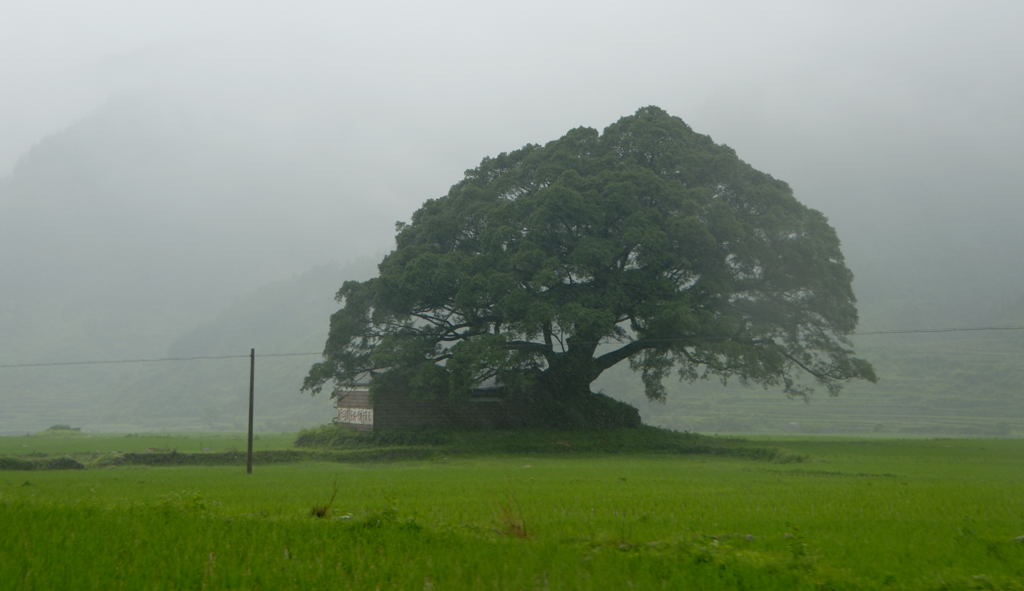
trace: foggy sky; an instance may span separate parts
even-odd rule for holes
[[[870,145],[888,155],[895,149],[926,149],[938,142],[958,139],[962,145],[938,150],[934,158],[978,148],[997,158],[1019,147],[1023,40],[1018,36],[1024,10],[1016,1],[790,2],[523,2],[495,5],[477,2],[385,2],[369,4],[326,2],[177,2],[8,0],[0,20],[0,110],[4,132],[0,137],[0,171],[9,171],[19,155],[41,139],[71,124],[115,94],[145,88],[194,93],[229,76],[286,96],[314,92],[346,103],[334,116],[368,118],[384,123],[392,114],[412,126],[407,133],[427,135],[466,167],[483,155],[553,138],[576,124],[601,127],[645,104],[657,104],[785,179],[800,166],[786,163],[810,155],[841,156]],[[252,107],[271,111],[295,105],[270,100]]]
[[[1013,1],[859,2],[527,2],[495,4],[475,2],[286,3],[102,0],[94,2],[6,1],[0,21],[0,175],[13,174],[31,150],[98,111],[135,96],[160,103],[170,125],[213,126],[230,144],[272,144],[284,177],[296,182],[293,201],[263,206],[301,210],[290,223],[294,233],[331,233],[329,221],[362,216],[363,223],[344,232],[366,232],[366,239],[344,242],[386,247],[393,221],[406,220],[425,198],[439,196],[484,156],[554,139],[578,124],[601,128],[647,104],[656,104],[733,149],[752,165],[792,184],[800,200],[824,212],[838,229],[856,274],[870,277],[879,259],[903,261],[901,272],[919,268],[934,274],[953,255],[1011,265],[1016,256],[1003,246],[1019,233],[1022,139],[1022,4]],[[1013,277],[961,277],[950,281],[955,287],[980,282],[993,289],[1017,289]],[[287,262],[298,271],[321,262],[310,253],[343,247],[317,243]],[[302,190],[319,181],[330,190]]]

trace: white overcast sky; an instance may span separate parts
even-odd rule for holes
[[[804,0],[639,1],[400,2],[60,0],[1,0],[0,21],[0,176],[9,173],[27,150],[119,96],[142,91],[194,103],[229,101],[243,125],[260,125],[297,148],[332,152],[356,162],[366,177],[400,175],[417,190],[374,197],[389,202],[389,220],[405,219],[426,198],[441,194],[481,157],[556,138],[578,124],[600,129],[643,105],[656,104],[733,149],[753,165],[793,184],[800,199],[824,211],[841,229],[865,227],[883,206],[890,224],[904,224],[911,215],[927,226],[929,215],[954,219],[968,214],[1006,222],[999,208],[1019,202],[1024,131],[1024,3],[1017,0]]]
[[[225,66],[279,77],[289,71],[341,86],[347,80],[365,86],[356,93],[364,100],[388,100],[397,108],[419,105],[421,116],[454,121],[463,115],[466,132],[513,141],[494,149],[511,149],[524,140],[544,141],[579,123],[600,127],[644,104],[658,104],[719,140],[734,143],[751,138],[751,150],[768,152],[782,129],[797,141],[829,129],[840,149],[845,134],[894,129],[899,141],[941,140],[944,127],[969,138],[971,129],[997,143],[1020,135],[1024,4],[1016,1],[805,1],[633,2],[346,2],[78,0],[4,0],[0,9],[0,172],[9,171],[17,157],[38,140],[67,126],[125,87],[153,83],[161,74],[147,69],[146,52],[199,52],[187,59],[221,61]],[[500,111],[504,122],[485,120]],[[377,94],[364,88],[378,82]]]

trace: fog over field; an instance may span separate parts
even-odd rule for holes
[[[839,232],[859,297],[863,331],[1024,325],[1023,196],[1024,56],[1024,5],[1014,1],[870,2],[525,2],[497,5],[475,2],[293,3],[16,0],[5,4],[0,26],[0,366],[56,362],[220,355],[312,352],[321,349],[334,290],[347,278],[365,278],[392,244],[395,222],[407,220],[424,200],[442,195],[483,157],[558,138],[574,126],[602,128],[645,105],[658,105],[762,170],[791,184],[799,200],[825,213]],[[246,369],[208,361],[203,364],[125,364],[121,366],[0,367],[1,431],[26,432],[69,421],[91,429],[239,428],[234,396],[244,396]],[[978,333],[967,347],[948,341],[908,341],[862,344],[896,378],[843,394],[849,404],[914,399],[901,416],[937,414],[921,387],[946,400],[962,393],[963,415],[980,391],[988,414],[1007,422],[1002,434],[1024,433],[1019,374],[1024,347],[1021,332]],[[264,428],[289,428],[329,420],[328,401],[296,392],[313,356],[263,365]],[[985,362],[964,364],[961,384],[935,373],[968,350]],[[776,392],[754,392],[796,413],[805,412]],[[671,399],[665,410],[644,407],[645,420],[673,416]],[[683,386],[669,398],[717,396]],[[705,426],[664,418],[660,423],[683,428]]]

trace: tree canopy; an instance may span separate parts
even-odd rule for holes
[[[395,249],[379,264],[379,276],[367,281],[346,281],[336,296],[343,307],[332,316],[323,360],[311,368],[303,387],[317,393],[326,383],[388,385],[456,397],[494,379],[508,389],[555,398],[587,395],[592,381],[609,368],[626,360],[641,376],[648,398],[664,399],[663,381],[674,372],[684,381],[712,377],[780,387],[790,394],[806,395],[816,382],[834,394],[848,378],[876,379],[870,363],[856,357],[847,338],[857,324],[855,299],[837,235],[822,214],[796,201],[788,185],[747,165],[727,146],[719,145],[657,107],[645,107],[599,132],[581,127],[546,145],[533,145],[485,159],[442,197],[428,200],[407,223],[398,224]]]

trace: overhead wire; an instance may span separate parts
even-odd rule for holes
[[[126,359],[63,361],[20,363],[8,363],[0,364],[0,369],[44,367],[106,365],[123,364],[202,361],[202,360],[212,360],[248,359],[251,354],[235,354],[233,355],[221,355]],[[977,327],[904,329],[881,330],[850,333],[850,336],[862,336],[908,334],[925,334],[994,331],[1017,331],[1024,330],[1024,326],[981,326]],[[256,357],[267,358],[294,357],[322,356],[324,352],[286,352],[284,353],[261,353]],[[668,339],[655,339],[661,341]]]
[[[0,364],[0,368],[17,368],[40,367],[69,366],[98,365],[169,362],[182,362],[206,360],[250,359],[250,354],[239,354],[237,355],[222,355],[152,358],[121,359],[107,360],[67,361],[44,362]],[[258,355],[258,357],[288,357],[322,355],[322,352],[304,352],[302,353],[271,353]]]
[[[884,335],[889,334],[913,334],[936,333],[970,332],[985,331],[1011,331],[1024,330],[1024,326],[1009,326],[1001,327],[987,326],[985,327],[942,328],[916,329],[905,329],[885,330],[858,332],[850,333],[850,336]]]

